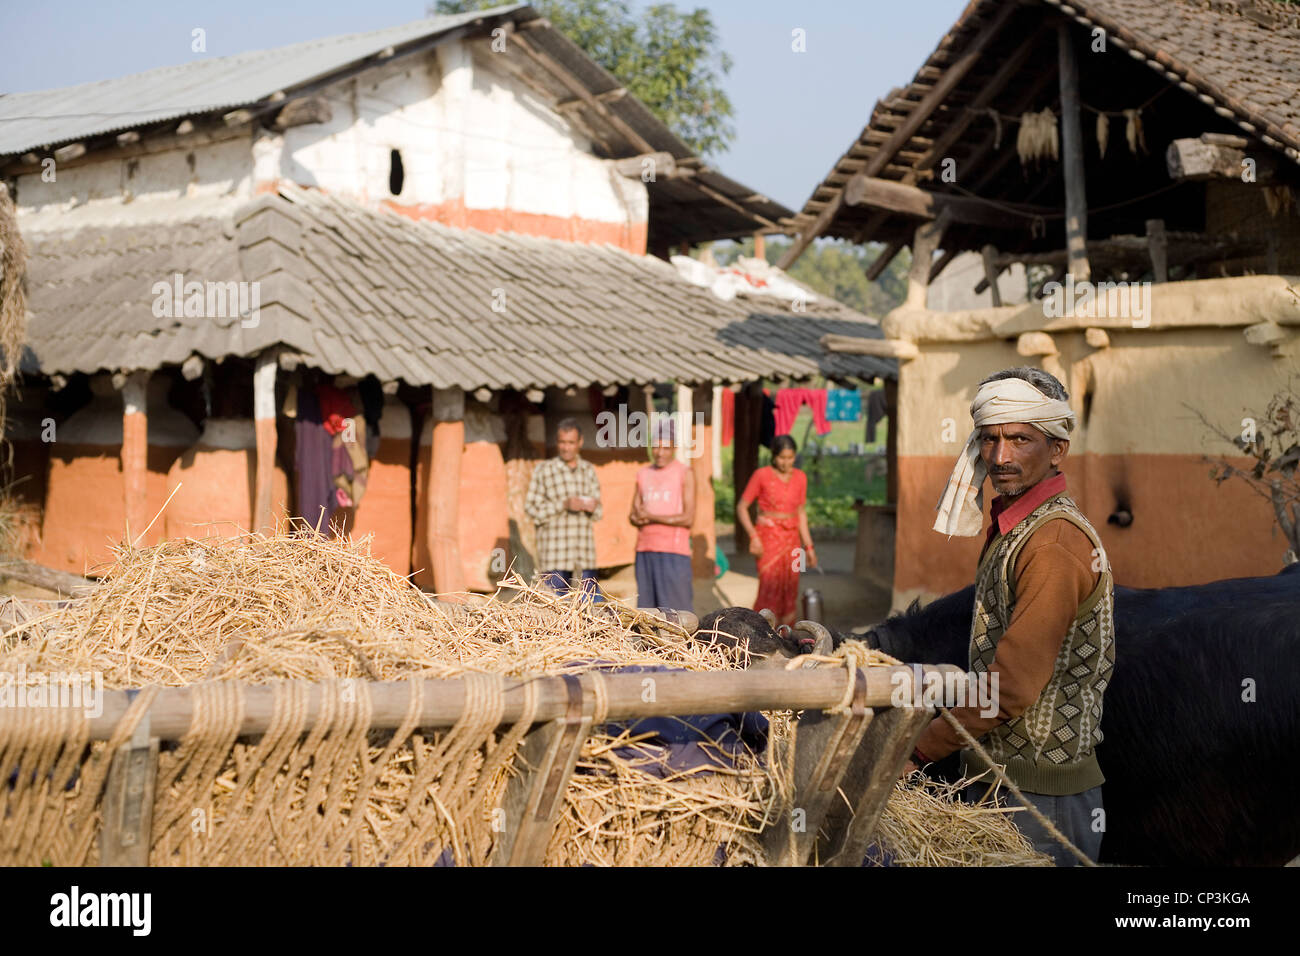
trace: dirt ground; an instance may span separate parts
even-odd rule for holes
[[[817,553],[826,573],[806,572],[800,577],[800,590],[815,588],[822,593],[825,624],[840,630],[846,630],[884,620],[889,611],[891,596],[889,589],[854,577],[852,571],[855,545],[853,541],[817,540]],[[701,616],[717,608],[735,606],[752,607],[759,587],[753,555],[735,556],[733,536],[719,536],[718,542],[730,562],[730,570],[715,581],[695,580],[694,612]],[[636,599],[635,569],[628,565],[601,582],[602,588],[613,596],[634,604]]]

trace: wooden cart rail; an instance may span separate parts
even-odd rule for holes
[[[761,836],[768,862],[774,865],[860,865],[880,815],[907,758],[935,710],[925,706],[893,706],[895,701],[918,702],[918,679],[926,685],[957,667],[910,665],[865,667],[823,666],[788,671],[584,673],[499,682],[500,726],[516,725],[528,712],[527,696],[532,695],[532,726],[520,745],[517,774],[510,779],[501,803],[505,820],[493,859],[497,865],[540,865],[558,821],[568,782],[593,727],[603,722],[653,717],[779,710],[802,711],[795,726],[793,793],[767,822]],[[160,742],[180,740],[190,731],[196,706],[192,687],[160,688],[113,758],[104,793],[100,859],[103,865],[148,865]],[[490,677],[479,677],[476,689],[465,679],[373,682],[344,680],[307,684],[306,726],[314,727],[340,698],[367,695],[371,729],[394,729],[409,724],[414,693],[419,695],[418,725],[424,728],[451,728],[463,716],[469,699]],[[242,685],[241,737],[266,733],[275,718],[275,684]],[[86,720],[92,740],[111,740],[138,691],[103,691],[101,714]],[[0,740],[15,715],[20,708],[0,708]]]
[[[827,710],[839,704],[845,695],[847,675],[844,668],[821,667],[789,671],[768,671],[615,673],[602,675],[608,697],[607,720],[772,710]],[[557,676],[505,681],[502,724],[513,724],[524,715],[526,685],[533,684],[538,697],[534,719],[539,723],[564,717],[570,708],[569,682],[577,678],[587,699],[595,696],[589,671],[569,677]],[[151,735],[162,740],[179,740],[189,731],[193,712],[191,687],[160,688],[149,710]],[[459,679],[423,680],[423,702],[418,725],[428,728],[451,727],[460,718],[465,706],[465,682]],[[365,685],[371,700],[371,729],[396,729],[406,717],[412,681],[353,681],[354,685]],[[867,708],[889,707],[897,686],[910,698],[917,666],[875,666],[863,669]],[[259,735],[267,729],[274,714],[274,683],[245,685],[241,735]],[[89,720],[91,740],[108,740],[126,711],[136,691],[108,690],[102,692],[102,714]],[[307,725],[317,721],[328,684],[312,683],[308,684]],[[959,671],[950,665],[923,665],[921,673]],[[0,707],[0,722],[6,711]]]

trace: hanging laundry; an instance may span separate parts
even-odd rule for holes
[[[319,404],[322,421],[325,429],[331,436],[337,435],[344,430],[346,420],[355,418],[356,408],[345,392],[331,385],[323,384],[316,387],[316,394]]]
[[[324,426],[319,403],[315,391],[309,388],[300,388],[297,393],[297,412],[294,425],[295,437],[295,468],[298,486],[298,513],[309,525],[325,530],[337,504],[332,476],[332,439]]]
[[[837,421],[856,422],[861,418],[861,395],[856,389],[841,389],[835,388],[827,390],[827,406],[826,417],[828,421]]]
[[[827,398],[827,389],[815,389],[789,388],[777,391],[775,417],[776,434],[789,434],[801,407],[806,403],[811,408],[817,435],[825,435],[832,429],[826,418]]]
[[[868,394],[867,403],[867,414],[865,434],[865,439],[868,444],[876,443],[877,427],[881,420],[886,417],[885,393],[883,389],[876,389]]]
[[[721,433],[720,442],[723,447],[731,445],[734,436],[736,392],[729,388],[722,388],[721,393]]]

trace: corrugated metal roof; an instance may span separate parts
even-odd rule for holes
[[[23,367],[46,374],[158,367],[183,362],[191,353],[210,358],[252,354],[277,343],[300,353],[306,363],[328,372],[467,389],[754,380],[763,377],[895,377],[898,367],[891,359],[824,354],[818,340],[827,333],[881,338],[877,322],[825,298],[797,313],[775,298],[743,295],[727,302],[681,278],[668,262],[618,249],[503,233],[489,234],[423,222],[289,186],[279,194],[194,217],[192,202],[155,203],[155,216],[93,222],[94,209],[31,216],[19,222],[28,244],[29,350]],[[190,282],[261,280],[261,316],[257,328],[245,329],[236,317],[154,316],[155,282],[172,280],[177,272]]]
[[[376,31],[323,38],[273,49],[207,58],[121,77],[52,90],[0,95],[0,155],[10,155],[196,114],[236,108],[256,103],[279,91],[289,91],[393,47],[442,34],[480,19],[523,9],[527,4],[514,4],[489,10],[434,17]]]
[[[209,58],[112,79],[46,91],[0,95],[0,158],[198,115],[257,105],[281,90],[288,94],[360,65],[386,50],[431,40],[483,19],[483,26],[470,31],[483,44],[494,20],[514,22],[530,46],[549,58],[591,94],[598,97],[621,89],[621,82],[525,3],[460,14],[435,17],[381,30],[314,40],[269,50]],[[793,211],[710,168],[699,168],[691,178],[661,178],[650,185],[651,217],[649,237],[653,247],[743,236],[792,217]],[[686,145],[636,97],[626,94],[595,109],[580,102],[567,111],[580,129],[598,131],[599,152],[612,158],[636,157],[646,147],[664,151],[694,167],[700,162]],[[500,59],[502,69],[527,72],[531,87],[549,90],[556,102],[573,100],[573,91],[550,69],[539,66],[528,55]],[[743,213],[707,194],[701,187],[710,188],[743,208]]]

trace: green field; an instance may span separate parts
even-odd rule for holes
[[[883,474],[867,479],[865,472],[866,460],[861,457],[823,455],[825,446],[834,445],[845,451],[852,442],[864,443],[865,419],[856,422],[831,422],[831,432],[820,437],[809,427],[812,420],[811,410],[804,407],[790,432],[800,448],[798,466],[808,474],[809,486],[808,515],[811,528],[848,532],[856,527],[857,517],[853,507],[855,499],[878,504],[884,503],[886,484]],[[733,524],[736,494],[731,478],[733,446],[722,448],[723,480],[714,482],[716,522]],[[877,428],[877,442],[865,446],[868,456],[884,449],[889,421],[886,417]],[[769,464],[771,453],[765,448],[759,448],[759,467]]]

